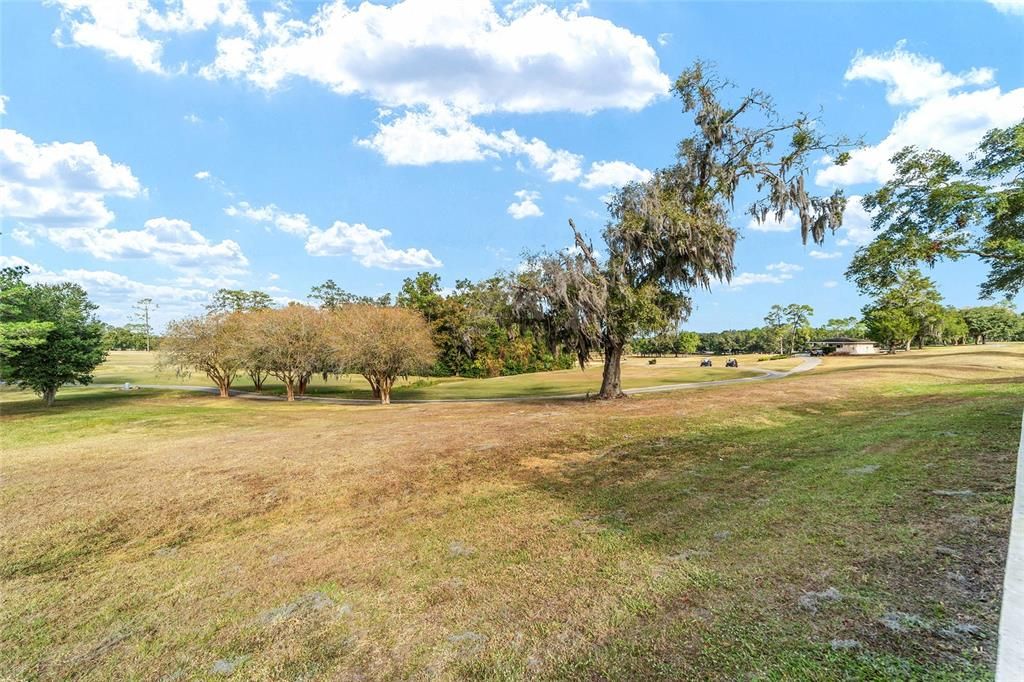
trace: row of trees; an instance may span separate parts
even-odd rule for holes
[[[202,372],[216,385],[222,397],[228,397],[233,383],[238,376],[247,374],[258,392],[269,375],[283,382],[289,402],[305,393],[312,377],[358,373],[369,382],[374,398],[389,405],[394,384],[398,377],[429,370],[438,356],[429,327],[420,313],[406,308],[354,303],[331,308],[319,308],[298,304],[283,307],[209,312],[204,315],[171,323],[163,337],[161,348],[161,363],[183,373]]]

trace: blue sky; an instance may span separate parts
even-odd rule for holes
[[[0,156],[3,263],[28,263],[39,280],[72,279],[87,287],[107,321],[122,323],[139,297],[158,301],[157,323],[201,310],[206,295],[219,286],[263,289],[281,301],[304,299],[311,286],[330,278],[358,294],[393,292],[416,270],[436,270],[446,286],[517,267],[522,251],[568,246],[570,217],[596,240],[606,216],[602,198],[615,186],[671,162],[676,144],[691,128],[666,88],[696,57],[711,61],[742,90],[753,86],[771,93],[783,114],[820,113],[827,132],[863,137],[866,144],[843,169],[818,159],[811,175],[822,195],[839,186],[856,198],[885,181],[888,155],[905,144],[941,147],[963,159],[987,128],[1012,124],[1024,115],[1024,5],[1018,2],[899,3],[767,2],[562,4],[414,1],[386,4],[213,2],[60,1],[0,5],[2,125]],[[821,247],[803,246],[792,222],[757,226],[737,206],[736,225],[742,228],[733,283],[695,294],[696,309],[686,327],[701,330],[756,326],[772,303],[804,302],[816,308],[815,322],[857,313],[864,302],[842,276],[853,251],[869,237],[868,217],[854,200],[847,209],[846,227]],[[966,261],[931,271],[950,304],[975,305],[984,266]]]

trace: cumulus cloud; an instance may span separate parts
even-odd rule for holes
[[[396,249],[389,247],[385,240],[392,235],[387,229],[374,230],[363,224],[353,224],[337,221],[328,229],[314,231],[309,237],[306,243],[306,251],[312,256],[336,256],[347,255],[353,257],[365,267],[374,267],[386,269],[433,268],[441,267],[442,263],[427,250],[418,248]]]
[[[172,34],[202,31],[218,25],[228,29],[236,29],[252,36],[259,34],[259,28],[244,0],[216,0],[169,3],[164,12],[154,7],[146,0],[131,2],[111,2],[107,0],[57,0],[61,16],[61,24],[53,34],[54,41],[61,46],[71,45],[96,49],[110,57],[129,61],[140,71],[161,74],[169,73],[161,62],[164,42]]]
[[[811,258],[827,260],[828,259],[836,259],[842,257],[843,253],[838,251],[832,252],[825,252],[820,250],[811,250],[808,254]]]
[[[202,122],[202,118],[197,115],[193,113],[189,113],[183,117],[185,121],[191,124],[196,125]]]
[[[85,252],[100,260],[149,259],[172,268],[221,274],[243,273],[248,263],[239,245],[230,239],[214,243],[192,227],[188,221],[160,217],[147,220],[141,230],[121,230],[110,228],[77,227],[57,228],[41,228],[40,232],[47,239],[64,250]]]
[[[1009,15],[1021,16],[1024,17],[1024,0],[988,0],[988,3],[1001,13]]]
[[[581,175],[582,156],[562,149],[553,149],[540,138],[525,139],[513,129],[497,132],[487,131],[473,122],[468,112],[444,104],[405,110],[400,116],[389,110],[383,110],[376,123],[377,131],[370,137],[356,140],[356,144],[379,153],[389,165],[410,165],[419,166],[441,163],[476,161],[511,156],[524,157],[533,168],[540,171],[551,181],[573,181]]]
[[[242,218],[276,228],[285,233],[304,238],[306,252],[314,256],[350,256],[366,267],[374,267],[387,269],[426,268],[442,267],[442,262],[428,250],[420,248],[396,249],[389,246],[386,241],[392,234],[387,229],[374,230],[363,224],[351,224],[337,220],[330,228],[322,229],[313,224],[305,214],[284,212],[273,204],[257,207],[244,201],[224,209],[227,215]]]
[[[25,266],[31,269],[27,281],[41,283],[55,283],[69,281],[77,283],[87,291],[91,299],[100,306],[99,313],[102,319],[117,324],[129,323],[132,313],[132,305],[141,298],[151,298],[160,305],[154,313],[154,325],[159,329],[167,320],[199,312],[208,298],[208,290],[199,288],[158,283],[143,283],[108,270],[67,269],[52,271],[40,265],[15,256],[0,256],[0,267]]]
[[[139,181],[127,165],[116,163],[100,152],[94,142],[74,143],[39,143],[11,129],[1,129],[0,134],[0,175],[3,179],[0,189],[0,210],[7,219],[44,226],[106,226],[115,217],[104,201],[111,196],[134,197],[143,192]]]
[[[211,179],[211,172],[203,170],[205,171],[199,171],[194,174],[194,178],[201,180]]]
[[[507,207],[507,213],[517,220],[519,220],[529,217],[538,217],[543,216],[543,212],[535,202],[541,197],[539,192],[522,189],[513,193],[520,201],[514,202]]]
[[[845,75],[846,80],[868,80],[886,84],[886,101],[902,110],[885,138],[879,142],[853,151],[850,160],[843,166],[834,165],[830,159],[824,159],[825,167],[818,171],[815,178],[816,183],[823,186],[848,185],[866,182],[886,182],[893,173],[889,159],[906,145],[940,149],[961,160],[965,160],[988,130],[1013,124],[1019,120],[1024,107],[1024,87],[1004,92],[994,82],[994,70],[987,68],[976,68],[957,74],[949,72],[937,61],[906,51],[902,42],[892,51],[874,55],[857,54]]]
[[[186,65],[170,68],[162,62],[164,45],[183,33],[216,29],[216,57],[197,71],[206,78],[240,78],[269,91],[294,78],[306,79],[344,95],[361,95],[390,106],[410,106],[445,102],[472,112],[596,111],[607,108],[640,109],[667,93],[670,84],[651,45],[644,38],[605,19],[583,15],[585,2],[560,11],[541,3],[523,3],[514,11],[499,12],[488,0],[406,0],[390,4],[364,2],[353,7],[342,0],[328,1],[307,19],[295,17],[286,2],[254,16],[244,0],[170,3],[164,8],[147,0],[117,3],[106,0],[56,0],[61,9],[61,23],[54,35],[57,44],[94,48],[113,58],[128,60],[141,71],[163,74],[192,67]]]
[[[24,228],[14,228],[10,233],[12,238],[17,242],[28,247],[34,246],[35,241],[28,230]]]
[[[660,46],[667,46],[671,41],[673,37],[673,33],[666,32],[660,33],[657,37],[657,41]]]
[[[850,245],[859,246],[869,243],[874,238],[874,232],[871,227],[871,221],[872,217],[862,205],[863,196],[857,195],[849,196],[843,215],[843,224],[839,231],[840,237],[836,244],[840,246],[846,246]]]
[[[4,95],[0,95],[0,115],[6,115],[6,107],[8,100],[9,102],[9,97]]]
[[[326,4],[306,22],[275,11],[265,13],[261,35],[218,39],[216,59],[201,72],[208,78],[243,78],[264,89],[274,89],[290,78],[305,78],[343,95],[361,94],[389,106],[429,105],[443,102],[473,113],[498,111],[513,112],[574,111],[587,113],[607,108],[641,109],[668,91],[670,79],[661,72],[657,56],[648,41],[605,19],[581,15],[575,10],[559,11],[541,4],[504,16],[487,0],[460,1],[408,0],[390,5],[365,2],[353,8],[340,0]]]
[[[640,168],[631,163],[620,161],[599,161],[591,164],[589,170],[581,183],[582,187],[588,189],[607,187],[621,187],[632,182],[646,182],[654,176],[651,171]]]

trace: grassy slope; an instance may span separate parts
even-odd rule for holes
[[[1013,479],[1013,457],[1024,398],[1024,347],[1008,346],[858,359],[828,358],[822,370],[790,379],[601,403],[357,407],[244,403],[176,393],[77,391],[49,412],[24,399],[4,402],[0,566],[5,607],[0,613],[0,673],[28,679],[205,677],[217,659],[238,659],[245,679],[380,677],[682,679],[990,678]],[[796,606],[801,593],[836,587],[844,597],[811,613]],[[887,612],[913,613],[922,623],[898,635],[878,621]],[[958,622],[978,625],[981,637],[946,638],[939,632]],[[300,599],[318,591],[336,604],[319,609]],[[829,641],[858,639],[861,648],[834,652]],[[974,495],[950,498],[931,491],[966,489]],[[880,467],[875,473],[849,473],[867,464]]]
[[[591,363],[584,372],[576,369],[484,379],[432,378],[413,377],[399,382],[394,391],[394,399],[436,399],[541,396],[597,392],[601,382],[601,363]],[[758,363],[755,356],[740,356],[741,369],[728,369],[724,367],[725,358],[715,358],[717,367],[701,370],[698,358],[661,358],[656,365],[649,365],[646,359],[630,358],[624,364],[624,388],[630,388],[753,376],[757,373],[745,369],[753,365],[760,369],[784,369],[798,364],[799,360],[786,360]],[[156,354],[141,352],[112,352],[107,362],[98,369],[95,378],[96,383],[109,383],[211,385],[204,375],[179,376],[171,369],[156,369]],[[354,398],[371,398],[365,379],[357,375],[329,379],[325,382],[318,376],[312,380],[310,394]],[[266,384],[268,392],[279,393],[283,391],[279,382],[271,377]],[[234,386],[244,391],[252,388],[248,377],[240,376]]]

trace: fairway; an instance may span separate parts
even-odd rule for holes
[[[394,390],[395,400],[410,399],[472,399],[557,396],[595,392],[600,388],[602,367],[599,359],[588,364],[585,370],[573,369],[480,379],[467,379],[455,377],[409,377],[400,379]],[[644,358],[627,358],[623,365],[623,385],[626,389],[757,376],[762,373],[748,369],[780,371],[794,367],[801,361],[797,358],[758,362],[758,356],[741,356],[739,369],[724,368],[726,357],[714,358],[716,367],[701,369],[699,356],[659,358],[653,366]],[[95,373],[95,383],[159,385],[185,385],[210,386],[211,382],[202,374],[179,375],[171,368],[159,368],[157,354],[138,351],[113,351]],[[311,380],[308,394],[343,398],[368,399],[372,397],[367,382],[359,375],[345,375],[340,377],[329,377],[326,382],[318,375]],[[283,394],[281,383],[271,376],[264,385],[264,392],[274,395]],[[252,390],[251,380],[243,373],[232,386],[239,390]]]
[[[5,606],[0,615],[0,676],[15,679],[214,679],[231,670],[235,679],[772,679],[991,679],[1015,455],[1024,397],[1024,344],[1001,344],[858,358],[829,358],[813,372],[776,381],[712,387],[605,402],[569,401],[499,404],[351,406],[230,400],[172,391],[65,389],[51,410],[23,393],[3,391],[0,569]]]

